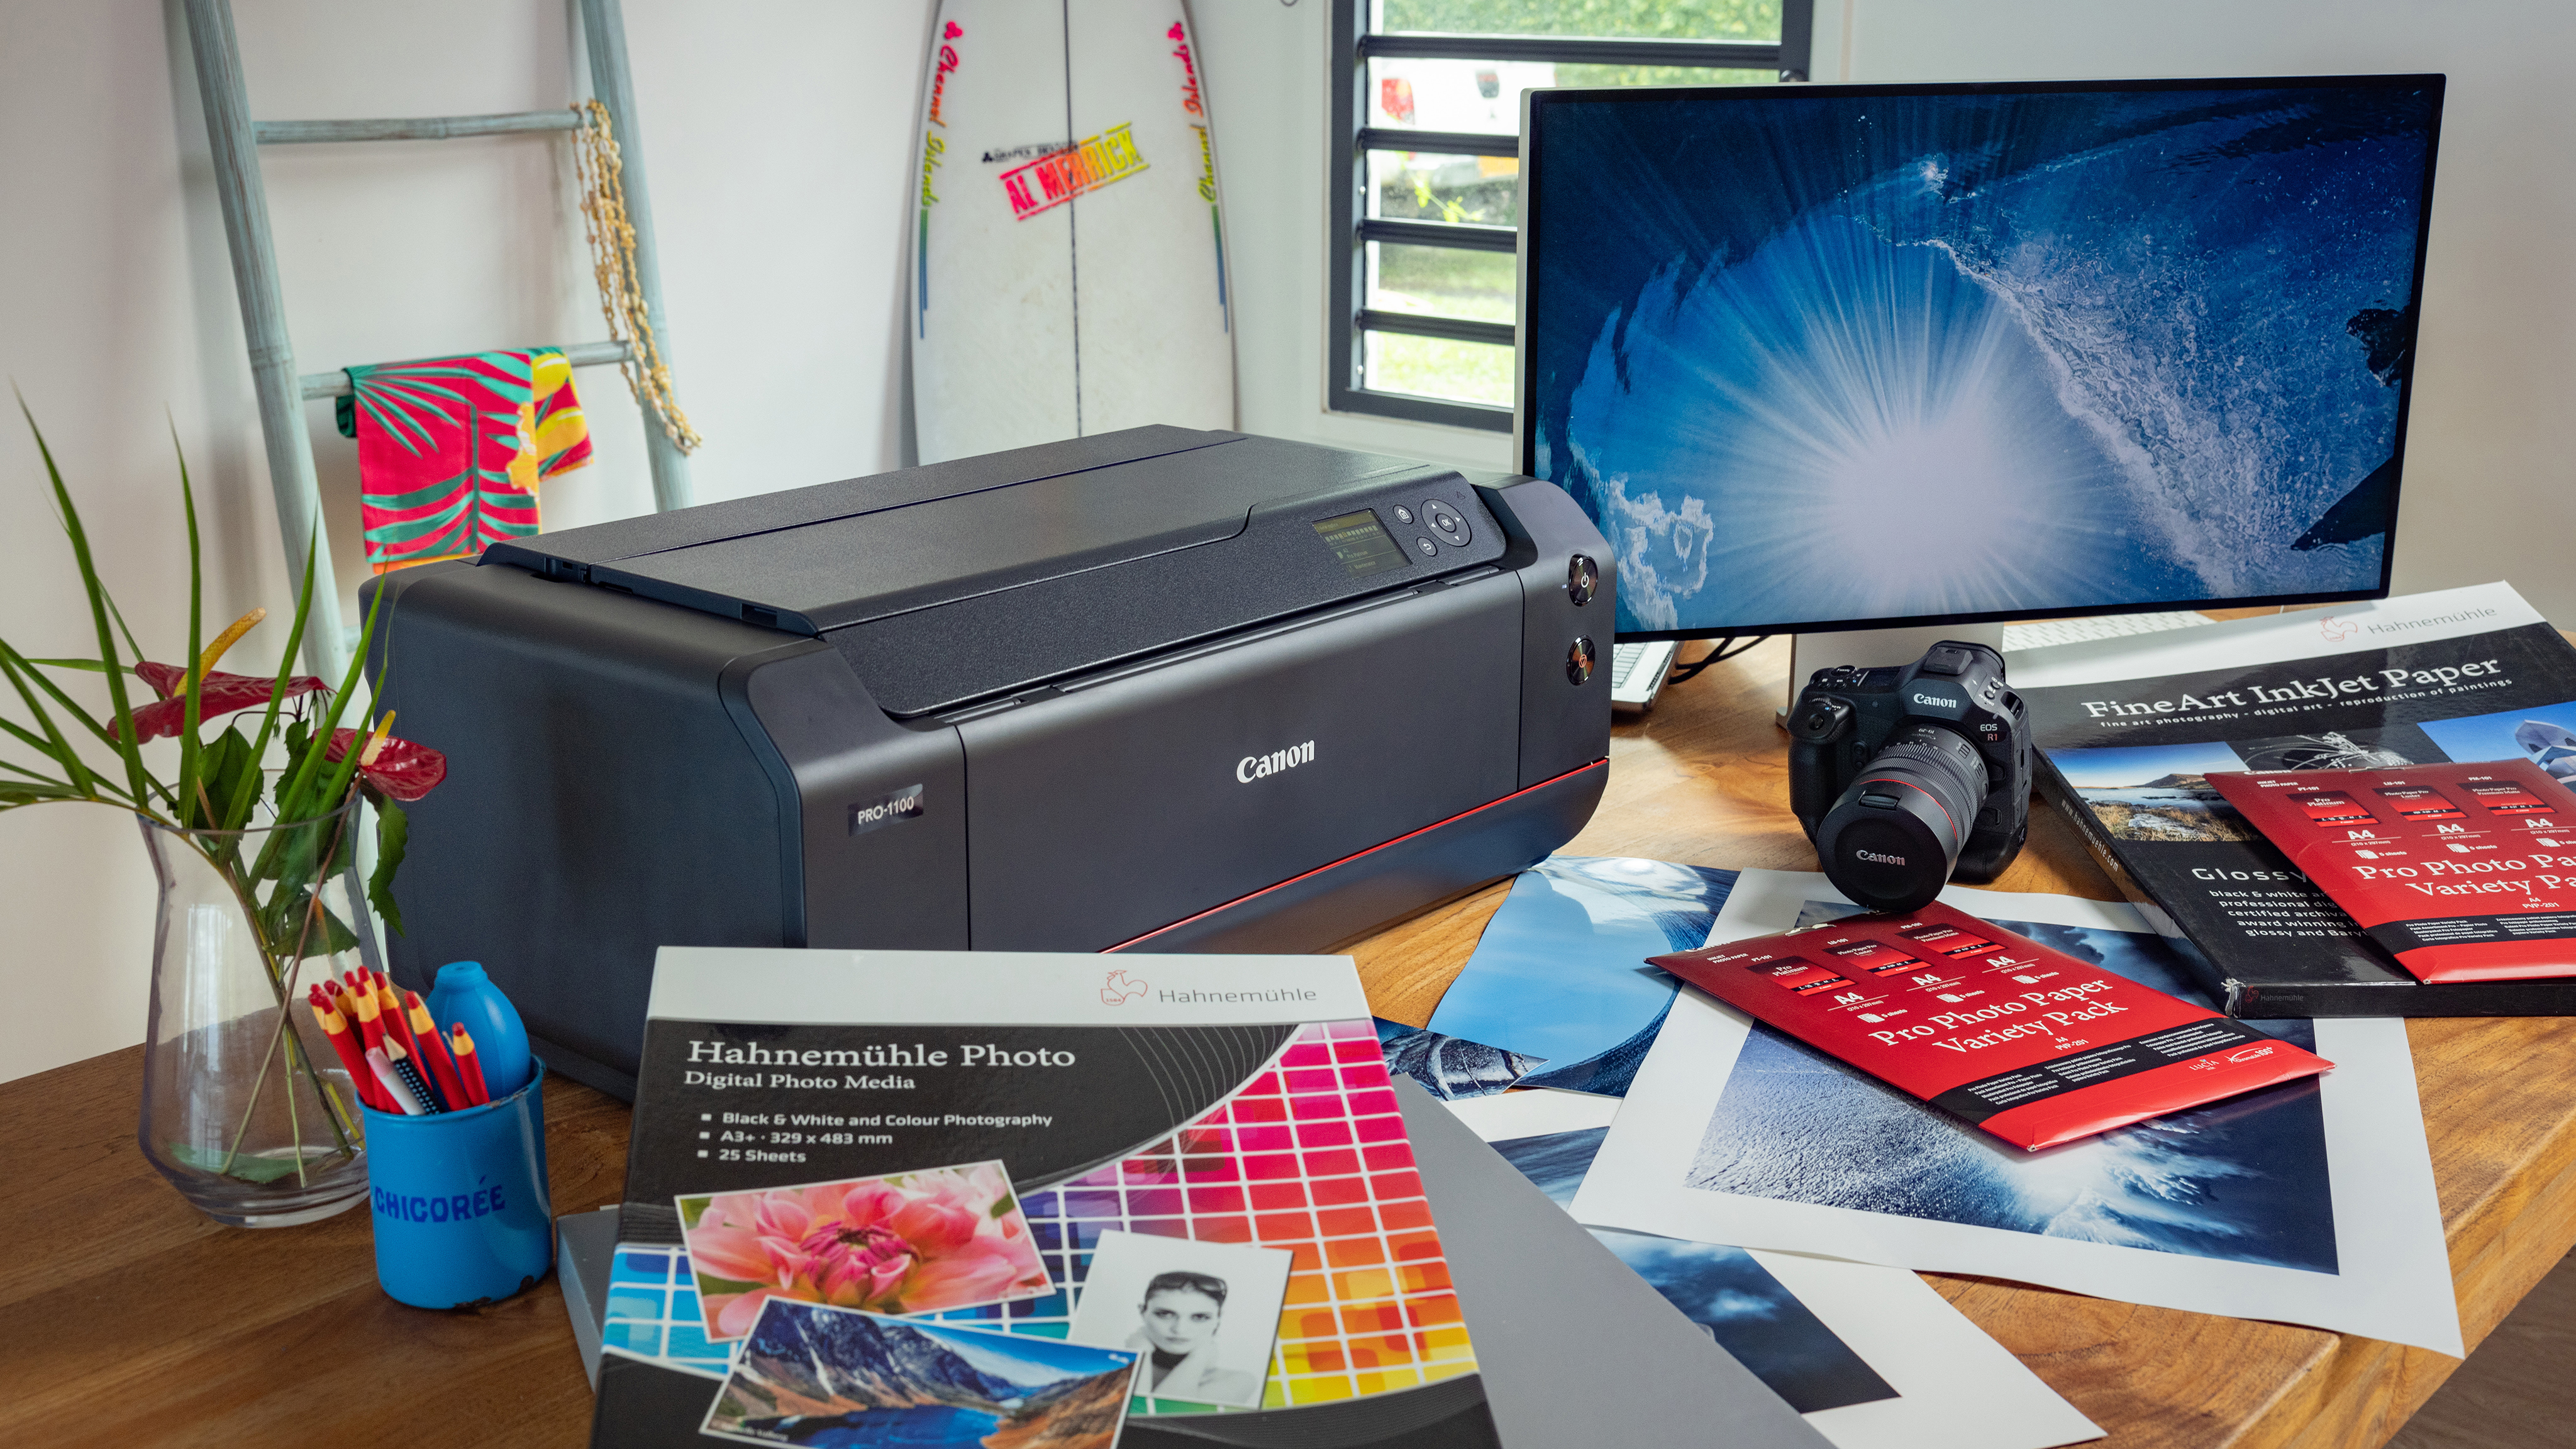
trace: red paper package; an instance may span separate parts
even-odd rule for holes
[[[2332,1063],[2239,1021],[2108,972],[1936,902],[1908,915],[1863,916],[1650,960],[1759,1020],[2016,1146],[2034,1151],[2323,1071]]]
[[[2208,779],[2236,809],[2405,968],[2423,981],[2443,983],[2576,975],[2576,794],[2528,760],[2435,764],[2391,769],[2209,774]]]

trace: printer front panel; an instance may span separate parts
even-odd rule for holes
[[[1517,788],[1523,593],[1512,575],[1490,575],[1459,584],[1436,585],[1304,627],[1055,694],[959,724],[966,755],[972,944],[978,949],[1098,950],[1121,943],[1506,796]]]

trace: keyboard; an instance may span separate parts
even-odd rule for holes
[[[2126,614],[2008,624],[2003,631],[2003,651],[2010,652],[2157,632],[2212,623],[2207,617],[2193,610]]]
[[[1615,643],[1611,652],[1610,671],[1613,707],[1622,710],[1642,710],[1651,705],[1658,693],[1678,653],[1678,645],[1671,641]]]

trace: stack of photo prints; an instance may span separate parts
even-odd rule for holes
[[[1153,957],[1132,965],[1094,956],[664,948],[657,966],[636,1099],[628,1182],[607,1292],[595,1444],[692,1443],[701,1434],[750,1443],[1088,1449],[1187,1442],[1150,1428],[1160,1418],[1233,1413],[1266,1442],[1373,1444],[1404,1424],[1462,1446],[1500,1443],[1357,974],[1344,957]]]

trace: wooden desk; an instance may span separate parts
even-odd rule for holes
[[[187,1209],[144,1163],[135,1146],[139,1047],[0,1086],[0,1135],[13,1169],[0,1179],[0,1229],[10,1249],[0,1275],[1,1444],[355,1443],[576,1445],[585,1441],[591,1401],[554,1282],[479,1314],[435,1314],[397,1306],[375,1289],[364,1208],[303,1228],[253,1232],[218,1227]],[[2453,1363],[2435,1354],[2303,1328],[2200,1316],[1970,1278],[1927,1275],[1936,1287],[2129,1449],[2169,1446],[2378,1446],[2446,1377]],[[2466,1333],[2474,1346],[2576,1242],[2576,1018],[2423,1021],[2409,1025]],[[1607,799],[1572,853],[1645,856],[1718,866],[1813,869],[1813,856],[1786,808],[1785,751],[1770,712],[1783,697],[1788,648],[1775,642],[1668,692],[1650,719],[1618,729]],[[1497,884],[1350,946],[1381,1014],[1424,1022],[1505,893]],[[550,1169],[558,1214],[614,1202],[623,1184],[627,1109],[590,1089],[558,1082],[548,1092]],[[2027,851],[1998,887],[2116,898],[2067,826],[2041,810]]]

